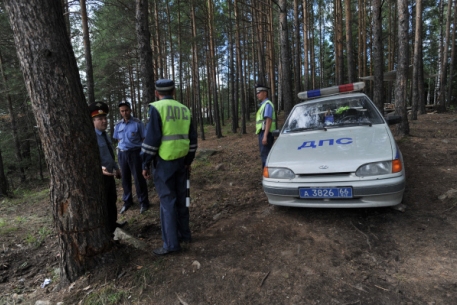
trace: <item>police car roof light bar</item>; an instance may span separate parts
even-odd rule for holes
[[[365,83],[363,82],[355,82],[357,83],[344,84],[344,85],[328,87],[326,88],[311,90],[298,93],[298,98],[302,100],[304,100],[319,97],[346,92],[361,91],[365,87]]]

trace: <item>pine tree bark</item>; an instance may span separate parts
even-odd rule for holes
[[[455,67],[455,63],[456,57],[455,59],[456,49],[456,33],[457,31],[455,30],[457,25],[457,3],[455,0],[454,3],[454,9],[453,16],[454,14],[453,25],[452,38],[450,41],[452,42],[451,51],[450,61],[449,76],[449,84],[447,92],[447,96],[446,100],[450,103],[452,102],[451,97],[452,99],[453,85],[455,77],[454,74]]]
[[[94,85],[93,70],[91,50],[90,37],[89,33],[88,20],[86,8],[86,0],[80,0],[81,14],[82,19],[83,39],[84,48],[85,52],[86,70],[86,82],[88,98],[88,103],[90,104],[95,102],[95,94]]]
[[[292,72],[290,66],[290,49],[288,37],[289,37],[288,31],[287,18],[287,0],[279,0],[280,12],[280,39],[281,49],[280,47],[281,57],[282,78],[281,82],[283,91],[284,109],[284,115],[287,117],[292,109],[293,105],[293,101],[291,87],[292,82],[291,79]]]
[[[409,125],[407,116],[406,97],[407,84],[408,62],[408,32],[409,24],[407,0],[397,0],[398,18],[398,58],[395,88],[395,112],[402,117],[402,122],[397,125],[397,134],[402,136],[409,135]]]
[[[0,150],[0,194],[5,195],[3,196],[8,196],[9,191],[8,182],[5,174],[3,160],[1,149]]]
[[[197,28],[195,12],[195,0],[191,0],[191,9],[190,16],[191,14],[192,32],[193,39],[192,44],[192,81],[193,79],[192,88],[193,94],[196,108],[194,106],[196,112],[194,116],[199,122],[200,131],[201,139],[205,141],[205,136],[203,123],[202,106],[200,95],[201,95],[200,91],[199,76],[198,54],[197,37]]]
[[[438,111],[442,112],[446,112],[446,104],[450,102],[446,100],[446,92],[447,80],[448,54],[450,35],[451,12],[452,10],[452,0],[448,0],[446,19],[445,39],[442,50],[443,50],[442,55],[440,81],[440,90],[437,108]]]
[[[303,14],[303,41],[304,63],[304,90],[308,90],[309,88],[309,46],[308,39],[309,35],[308,30],[308,0],[303,0],[302,4]]]
[[[61,285],[75,280],[87,270],[100,263],[101,254],[105,253],[113,247],[112,236],[108,226],[107,209],[103,188],[99,153],[92,122],[89,115],[74,54],[66,30],[61,1],[43,0],[6,0],[5,3],[13,31],[16,48],[37,123],[51,178],[50,187],[50,198],[53,208],[53,213],[60,249]]]
[[[383,97],[383,89],[384,85],[383,80],[383,62],[382,29],[382,19],[381,0],[372,0],[373,14],[373,61],[374,71],[373,97],[373,101],[378,108],[382,113],[384,112]]]
[[[13,110],[13,104],[11,99],[11,95],[9,93],[8,83],[8,79],[4,71],[3,66],[3,57],[0,51],[0,73],[4,84],[4,88],[6,95],[8,110],[10,116],[12,135],[13,133],[13,139],[15,146],[15,153],[16,159],[19,165],[20,174],[21,178],[21,182],[25,182],[26,178],[24,167],[22,163],[23,160],[21,146],[18,133],[18,127],[16,116]]]
[[[294,87],[295,97],[301,90],[301,50],[300,31],[299,8],[299,0],[294,0],[294,35],[295,39],[294,40],[295,45],[294,52]]]
[[[424,101],[420,99],[422,88],[419,88],[419,80],[420,74],[419,70],[421,66],[420,65],[420,61],[422,61],[421,47],[422,43],[422,0],[416,0],[415,35],[414,45],[413,64],[412,89],[412,103],[411,120],[417,120],[417,115],[419,108],[420,103]]]
[[[240,16],[238,0],[235,0],[234,3],[235,25],[236,29],[235,30],[236,56],[236,63],[237,73],[236,71],[237,82],[239,89],[237,93],[239,97],[242,97],[244,90],[244,86],[242,68],[242,59],[241,52],[242,52],[240,40],[241,38],[240,34],[241,30],[240,20],[241,18]],[[245,99],[241,98],[241,123],[240,134],[247,134],[246,127],[246,114]]]
[[[343,75],[344,75],[343,71],[344,67],[343,48],[343,33],[342,10],[342,5],[341,0],[335,0],[335,21],[334,26],[336,33],[335,40],[336,38],[335,45],[335,60],[336,72],[335,70],[336,78],[335,80],[337,85],[343,84]]]
[[[209,54],[209,59],[210,74],[208,77],[211,81],[210,95],[212,95],[214,105],[213,110],[214,114],[215,132],[217,137],[220,138],[222,137],[221,125],[220,120],[219,105],[217,88],[216,69],[216,51],[214,33],[214,9],[212,0],[207,0],[208,16],[208,29],[209,35],[208,40],[209,44],[208,48]]]
[[[352,27],[352,19],[351,0],[345,0],[346,22],[345,21],[346,29],[346,42],[347,64],[348,82],[350,83],[354,82],[355,78],[355,72],[353,56],[353,47],[352,30],[351,25]]]
[[[142,87],[142,106],[145,106],[154,101],[155,99],[154,75],[153,60],[149,27],[148,14],[148,0],[136,0],[136,31],[138,43],[138,48],[140,63],[140,71]]]

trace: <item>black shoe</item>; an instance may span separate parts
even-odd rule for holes
[[[127,211],[130,207],[130,205],[128,206],[124,204],[125,205],[121,208],[120,213],[121,214],[122,214]]]
[[[141,206],[140,210],[140,214],[142,214],[148,210],[149,208],[149,206]]]
[[[159,255],[164,255],[177,252],[181,251],[179,250],[175,250],[173,251],[167,250],[162,247],[155,249],[153,251],[154,254]]]

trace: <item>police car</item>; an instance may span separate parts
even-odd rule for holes
[[[383,117],[371,100],[364,94],[360,92],[364,87],[364,82],[350,84],[298,93],[298,97],[305,101],[295,105],[282,128],[268,157],[263,173],[263,188],[270,204],[287,206],[306,207],[351,208],[392,206],[401,203],[405,187],[405,173],[402,155],[388,125],[400,122],[400,118],[392,116]]]

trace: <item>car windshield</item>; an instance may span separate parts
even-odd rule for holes
[[[358,125],[368,126],[385,123],[372,102],[365,96],[352,97],[343,97],[336,99],[316,101],[310,101],[297,106],[293,110],[289,116],[284,126],[283,133],[300,132],[300,131],[315,130],[351,126],[360,126]]]

